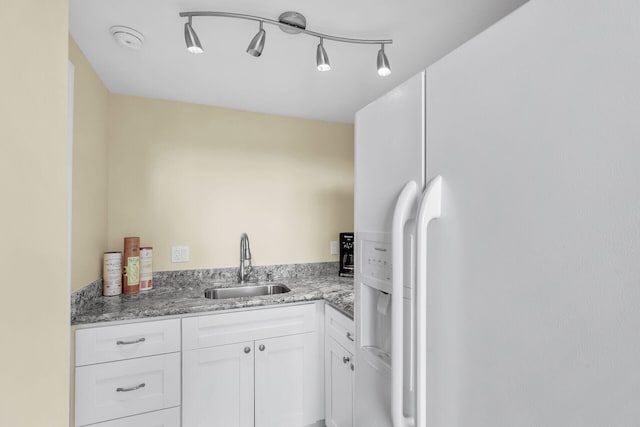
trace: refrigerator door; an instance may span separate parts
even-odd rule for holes
[[[422,193],[425,183],[424,107],[424,85],[425,73],[421,72],[393,90],[365,107],[356,113],[355,122],[354,195],[355,232],[377,232],[390,233],[393,211],[397,197],[405,183],[413,179],[418,185],[418,191]]]
[[[392,270],[398,266],[392,263],[391,238],[392,218],[397,198],[406,182],[416,181],[416,195],[422,192],[425,182],[424,118],[424,73],[420,73],[386,95],[370,104],[356,114],[355,133],[355,231],[356,242],[355,303],[356,339],[355,399],[354,408],[356,426],[391,427],[391,323],[392,311],[391,302],[394,297],[392,290]],[[410,270],[406,276],[405,287],[396,298],[400,298],[406,307],[405,332],[407,345],[411,346],[412,332],[412,318],[411,281],[413,274]],[[409,204],[407,218],[414,218],[418,202],[414,198]],[[410,259],[405,259],[400,266],[411,270],[414,264]],[[414,242],[409,232],[406,242]],[[405,366],[410,367],[412,360],[408,360]]]
[[[636,0],[599,1],[595,0],[531,1],[503,20],[427,69],[427,176],[443,175],[443,216],[429,232],[428,263],[428,325],[427,415],[429,427],[637,426],[640,419],[640,338],[640,166],[640,55],[638,51],[640,3]]]

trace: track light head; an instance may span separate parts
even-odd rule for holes
[[[380,76],[385,77],[391,74],[391,70],[388,59],[384,51],[384,44],[381,44],[381,48],[378,52],[377,57],[377,71]]]
[[[191,17],[189,17],[188,23],[185,23],[185,31],[184,29],[185,37],[185,41],[187,49],[190,53],[197,54],[204,53],[198,37],[192,27],[191,22]]]
[[[316,57],[317,65],[317,69],[320,71],[329,71],[331,68],[328,56],[323,46],[323,38],[320,38],[320,42],[317,47]]]
[[[247,53],[255,57],[261,56],[264,46],[266,37],[266,33],[263,27],[263,23],[264,22],[260,21],[260,27],[258,33],[254,36],[246,50]]]

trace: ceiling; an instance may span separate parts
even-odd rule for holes
[[[356,111],[432,63],[527,1],[520,0],[351,0],[346,2],[338,0],[311,1],[307,0],[134,0],[70,0],[70,33],[111,92],[216,106],[227,108],[328,121],[352,123]],[[393,39],[393,44],[385,48],[392,70],[391,76],[381,78],[376,71],[376,56],[379,46],[347,44],[325,40],[324,44],[333,70],[326,72],[317,71],[314,60],[319,39],[302,34],[290,35],[271,25],[265,25],[266,42],[262,57],[256,58],[245,53],[247,45],[258,29],[257,22],[217,17],[195,17],[192,24],[206,52],[200,55],[192,55],[185,49],[184,32],[185,19],[178,16],[179,11],[220,11],[256,15],[277,20],[281,12],[292,10],[306,15],[308,30],[349,38]],[[109,28],[115,24],[130,27],[144,34],[145,42],[141,51],[121,47],[111,36]]]

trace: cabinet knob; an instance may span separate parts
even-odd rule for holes
[[[343,358],[343,363],[346,364],[350,362],[350,358],[345,356]]]
[[[346,332],[346,338],[352,342],[354,341],[354,338],[351,332]]]
[[[248,346],[247,346],[244,348],[244,352],[248,354],[249,352],[250,354],[251,348]]]
[[[259,350],[261,351],[264,351],[265,350],[265,346],[266,345],[262,344],[259,346]]]
[[[354,371],[354,365],[352,362],[350,365],[350,370],[353,371]]]

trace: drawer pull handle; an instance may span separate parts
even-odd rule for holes
[[[350,358],[345,356],[344,358],[343,356],[343,363],[346,364],[350,362]]]
[[[115,343],[118,345],[130,345],[140,343],[145,341],[146,339],[143,337],[136,340],[130,341],[125,341],[119,340]]]
[[[351,332],[346,332],[346,336],[350,341],[354,342],[354,338]]]
[[[136,386],[135,386],[123,388],[124,387],[119,387],[115,390],[118,392],[128,392],[137,390],[145,387],[147,385],[144,383],[142,383]]]

